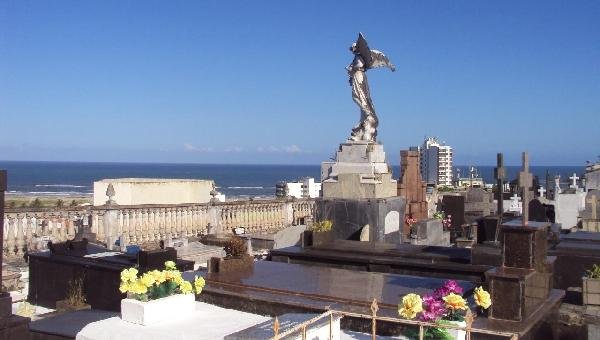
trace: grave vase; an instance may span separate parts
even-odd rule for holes
[[[453,329],[447,329],[448,333],[452,336],[453,339],[458,340],[465,340],[466,338],[466,332],[465,330]],[[466,327],[466,322],[464,321],[448,321],[448,323],[462,327]]]
[[[583,305],[600,305],[600,278],[593,278],[583,277]]]
[[[154,300],[144,302],[133,299],[125,299],[121,300],[121,320],[145,326],[152,325],[165,321],[170,321],[188,317],[195,311],[195,294],[175,294],[170,296]]]
[[[333,235],[333,231],[315,232],[313,230],[312,237],[313,245],[316,246],[321,246],[332,242],[334,238]]]

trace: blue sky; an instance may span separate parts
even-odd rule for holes
[[[398,164],[399,150],[421,143],[425,135],[437,136],[455,148],[455,164],[494,164],[496,152],[504,152],[508,164],[518,164],[521,150],[529,151],[533,165],[580,165],[600,154],[600,1],[497,1],[387,1],[369,2],[297,1],[9,1],[0,2],[0,160],[22,160],[316,164],[329,158],[359,118],[343,68],[353,59],[348,49],[359,31],[364,32],[372,48],[383,50],[397,66],[395,74],[382,68],[368,73],[374,103],[380,118],[379,140],[383,142],[391,162]]]

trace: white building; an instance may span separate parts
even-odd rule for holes
[[[435,137],[430,137],[425,139],[422,145],[419,149],[420,153],[420,169],[423,180],[428,184],[433,184],[439,186],[452,186],[453,176],[453,151],[451,146],[446,145]]]
[[[287,191],[289,196],[299,198],[316,198],[320,196],[321,186],[321,182],[315,182],[314,178],[310,177],[306,177],[299,181],[286,183]]]

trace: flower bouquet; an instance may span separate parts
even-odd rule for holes
[[[138,270],[134,268],[125,269],[121,273],[121,283],[119,289],[121,293],[126,293],[128,298],[121,300],[121,317],[124,321],[144,325],[148,325],[186,315],[195,311],[195,294],[200,294],[205,284],[205,280],[201,277],[195,277],[193,284],[183,279],[181,272],[177,270],[173,261],[166,261],[164,271],[153,270],[138,276]]]
[[[405,295],[398,307],[400,316],[407,319],[413,319],[417,317],[422,321],[440,324],[455,324],[459,326],[465,327],[465,313],[469,308],[466,301],[462,296],[463,290],[454,279],[445,282],[443,286],[435,290],[432,295],[427,295],[422,297],[413,293]],[[425,329],[424,339],[442,339],[446,340],[455,339],[464,339],[466,334],[464,330],[457,330],[439,327],[430,327]],[[474,292],[474,300],[479,309],[486,309],[490,307],[491,301],[489,293],[481,287],[477,287]],[[415,330],[411,329],[408,335],[411,338],[419,338],[418,334]]]

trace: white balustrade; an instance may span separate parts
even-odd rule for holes
[[[314,209],[314,200],[274,201],[233,202],[183,205],[114,206],[86,207],[81,209],[58,211],[54,210],[40,211],[21,211],[12,209],[5,213],[4,229],[4,257],[10,259],[21,258],[25,253],[45,250],[47,241],[62,242],[73,238],[81,227],[89,227],[99,241],[104,242],[109,231],[111,237],[123,237],[126,244],[140,244],[144,242],[157,242],[165,239],[184,236],[188,237],[207,234],[207,225],[216,223],[224,233],[232,233],[235,228],[242,227],[249,233],[276,231],[293,224],[300,224],[308,217],[312,217]],[[108,222],[104,217],[107,210],[115,210],[115,218]]]

